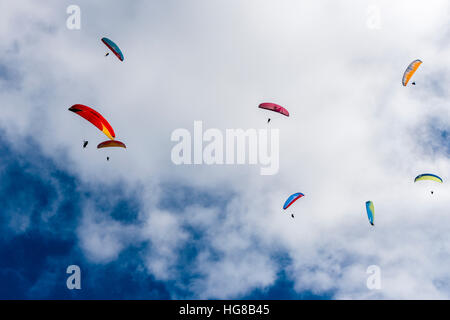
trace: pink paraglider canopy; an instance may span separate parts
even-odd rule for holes
[[[289,117],[289,112],[283,107],[274,103],[261,103],[259,106],[259,108],[265,109],[279,113]]]

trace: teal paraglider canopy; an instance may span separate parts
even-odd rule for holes
[[[113,41],[105,37],[104,36],[101,40],[117,57],[120,61],[124,61],[124,57],[121,50],[120,49]]]

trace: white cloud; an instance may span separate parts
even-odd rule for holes
[[[187,271],[202,275],[190,288],[199,297],[232,298],[273,284],[278,266],[271,256],[278,251],[286,252],[293,261],[288,270],[297,291],[310,290],[319,294],[331,290],[337,298],[449,298],[448,284],[446,230],[450,200],[448,184],[437,185],[433,198],[425,187],[411,183],[414,176],[424,171],[433,171],[444,177],[450,177],[448,154],[431,154],[424,144],[434,139],[429,122],[439,118],[439,129],[449,127],[448,95],[450,55],[448,43],[448,1],[433,1],[425,6],[419,1],[310,2],[288,1],[168,1],[161,3],[140,2],[103,6],[81,1],[82,31],[65,30],[65,6],[55,1],[49,9],[33,2],[8,5],[0,30],[4,43],[0,48],[4,61],[19,74],[17,88],[0,91],[2,102],[1,126],[7,129],[9,140],[18,145],[27,134],[36,137],[48,155],[87,183],[142,185],[147,193],[141,225],[136,230],[108,220],[97,222],[86,216],[79,228],[81,246],[92,260],[100,262],[114,260],[127,245],[147,240],[151,245],[145,258],[149,272],[160,279],[178,279],[177,261],[181,249],[192,240],[185,226],[206,230],[197,266],[187,266]],[[256,166],[174,166],[170,160],[170,133],[177,128],[192,129],[194,120],[202,120],[205,126],[217,128],[264,128],[266,115],[256,107],[261,101],[276,101],[292,113],[289,119],[274,117],[271,126],[280,128],[280,174],[262,178]],[[225,207],[204,208],[200,205],[171,211],[158,208],[158,201],[164,192],[158,185],[167,181],[206,189],[230,191],[233,196]],[[94,146],[103,139],[100,133],[66,109],[76,102],[92,105],[104,113],[128,148],[112,153],[94,150]],[[417,87],[401,87],[401,76],[408,63],[416,57],[425,61],[415,76]],[[366,267],[372,264],[381,266],[383,289],[375,293],[366,288]],[[106,34],[123,48],[125,60],[122,64],[113,57],[103,58],[105,50],[99,39]],[[297,215],[294,221],[279,208],[289,194],[298,191],[306,194],[292,209]],[[366,28],[368,5],[379,5],[382,22],[380,30]],[[369,199],[375,202],[375,228],[370,228],[365,217],[364,202]],[[91,148],[81,150],[81,141],[85,138],[91,142]],[[212,260],[210,251],[219,251],[219,261]],[[106,153],[111,155],[111,162],[105,163]]]
[[[137,230],[134,226],[127,226],[115,221],[109,217],[97,212],[93,209],[88,207],[83,210],[83,218],[77,230],[80,246],[90,260],[97,263],[107,263],[115,259],[117,259],[122,250],[132,243],[139,240],[136,234]]]

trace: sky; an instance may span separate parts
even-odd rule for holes
[[[450,65],[450,3],[446,1],[376,1],[220,0],[114,1],[26,1],[0,2],[0,230],[0,299],[450,299],[450,184],[450,116],[449,107]],[[176,165],[170,157],[176,143],[170,139],[176,129],[186,129],[193,134],[195,121],[225,134],[226,129],[279,130],[279,170],[273,175],[260,175],[260,165]],[[127,149],[96,149],[96,145],[107,138],[91,124],[66,109],[77,103],[93,107],[106,117]],[[400,80],[408,64],[417,58],[423,61],[413,79],[417,84],[403,87]],[[81,290],[68,290],[66,268],[77,264],[81,271]],[[76,4],[81,9],[80,29],[67,28],[68,6]],[[290,111],[288,118],[257,108],[260,102],[276,102]],[[121,47],[125,60],[118,61],[99,39],[109,37]],[[380,269],[381,288],[368,289],[369,265]],[[437,173],[445,183],[414,183],[414,177],[422,173]],[[369,225],[364,205],[368,199],[375,204],[375,227]],[[281,209],[286,198],[297,191],[306,194],[286,211]],[[83,139],[90,141],[87,149],[82,148]]]

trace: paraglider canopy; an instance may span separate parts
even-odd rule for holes
[[[126,145],[120,141],[116,140],[106,140],[108,141],[101,142],[97,147],[98,149],[102,148],[115,147],[119,147],[126,148]]]
[[[427,174],[422,174],[417,176],[414,181],[414,182],[428,180],[437,182],[442,183],[443,183],[443,180],[438,176],[433,174],[425,173]]]
[[[124,61],[124,57],[119,47],[111,40],[105,37],[104,36],[101,40],[117,57],[120,61]]]
[[[369,221],[372,226],[374,225],[374,205],[372,201],[367,201],[366,204],[366,209]]]
[[[288,197],[288,198],[285,202],[283,206],[283,209],[286,210],[290,206],[296,201],[305,195],[301,193],[295,193]]]
[[[277,104],[273,103],[262,103],[259,105],[259,109],[260,108],[276,112],[286,116],[289,117],[289,112],[283,107]]]
[[[422,63],[422,61],[418,59],[410,63],[403,75],[402,82],[403,86],[406,86],[411,78],[417,70],[418,68]],[[413,84],[415,84],[414,82]]]
[[[93,109],[87,106],[79,104],[76,104],[71,107],[68,110],[72,111],[85,119],[90,122],[105,134],[109,138],[114,141],[115,135],[114,130],[105,118],[99,113]]]

